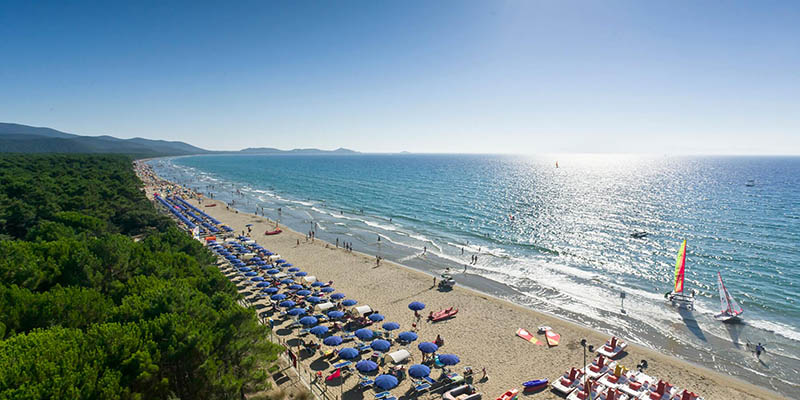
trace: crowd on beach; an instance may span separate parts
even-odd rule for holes
[[[375,372],[380,376],[391,375],[401,382],[411,369],[404,364],[390,366],[391,361],[384,364],[386,353],[376,350],[372,344],[387,341],[392,346],[407,347],[414,341],[401,340],[391,329],[371,329],[385,317],[374,309],[362,314],[354,309],[356,303],[335,292],[332,281],[307,280],[300,270],[256,243],[249,235],[253,232],[249,228],[237,237],[219,238],[205,243],[220,257],[220,269],[236,283],[252,304],[263,304],[268,307],[259,314],[276,330],[292,330],[284,342],[301,343],[294,349],[290,349],[294,357],[317,354],[331,363],[330,370],[314,378],[325,384],[348,375],[359,375],[352,390],[361,390],[371,387],[377,388]],[[682,391],[663,381],[651,378],[642,371],[615,368],[619,364],[599,356],[583,367],[571,369],[552,383],[570,381],[564,396],[574,395],[575,399],[582,399],[579,394],[592,392],[594,398],[601,394],[607,399],[621,399],[624,393],[623,386],[637,388],[626,398],[654,398],[658,394],[660,400],[694,400],[700,397],[686,389]],[[464,383],[475,385],[488,379],[484,367],[480,380],[472,378],[473,368],[468,366],[460,373],[452,370],[452,366],[439,362],[438,349],[444,346],[444,338],[437,334],[429,343],[435,344],[438,350],[431,353],[424,352],[420,365],[443,369],[440,377],[428,382],[423,375],[411,379],[407,394],[429,393],[433,389],[444,391]],[[196,199],[200,203],[204,195],[158,177],[148,165],[138,162],[134,167],[147,185],[167,195]],[[415,320],[407,332],[417,332],[421,317],[418,310],[414,310]],[[352,252],[352,243],[341,242],[337,238],[334,246]],[[350,351],[340,352],[351,347],[340,348],[341,343],[353,344],[358,354],[351,358]],[[369,336],[359,337],[356,332],[366,328],[373,333]],[[343,339],[337,346],[329,345],[337,340],[326,341],[330,336]],[[306,236],[306,241],[314,241],[315,233],[312,228]],[[381,256],[376,256],[375,266],[380,266]],[[330,304],[330,308],[321,309],[320,304]],[[377,366],[371,370],[371,364],[362,361],[371,361]],[[314,323],[309,319],[301,322],[306,317],[314,317]],[[591,377],[588,385],[584,385],[587,377]],[[477,262],[475,255],[469,264]],[[348,361],[362,359],[357,364]],[[387,393],[381,387],[378,394]],[[391,399],[391,393],[382,397]],[[409,360],[414,360],[409,350]],[[478,390],[470,385],[470,390]]]

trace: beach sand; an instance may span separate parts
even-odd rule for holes
[[[254,224],[251,237],[260,244],[322,281],[332,280],[336,290],[386,316],[386,321],[398,322],[402,327],[397,332],[410,329],[415,320],[413,312],[406,307],[412,300],[427,304],[418,327],[419,340],[405,347],[411,352],[414,362],[421,362],[421,354],[416,345],[422,341],[432,341],[440,334],[446,343],[439,352],[459,355],[462,362],[451,369],[460,373],[466,365],[476,370],[475,385],[486,400],[496,398],[510,388],[521,388],[521,382],[544,378],[555,380],[570,368],[583,366],[583,350],[579,342],[584,338],[599,348],[609,336],[582,326],[459,286],[448,292],[441,292],[432,287],[434,276],[383,260],[377,268],[374,256],[338,249],[332,244],[318,240],[311,242],[304,236],[282,225],[283,234],[265,237],[264,232],[275,228],[275,222],[256,215],[228,210],[223,202],[206,199],[200,205],[196,199],[186,199],[232,228],[239,234],[249,224]],[[761,399],[782,398],[779,394],[631,343],[627,349],[628,354],[619,362],[632,370],[640,360],[647,360],[649,367],[645,372],[651,376],[663,379],[680,388],[686,388],[708,399]],[[518,328],[525,328],[544,342],[544,335],[536,334],[537,328],[545,324],[561,335],[561,342],[557,347],[537,346],[514,335]],[[374,398],[372,389],[362,392],[354,388],[358,382],[357,377],[349,377],[341,387],[332,388],[334,396],[344,391],[344,398]],[[428,311],[435,311],[451,306],[459,308],[458,316],[450,320],[433,324],[424,321]],[[302,361],[306,367],[316,370],[322,368],[325,377],[333,371],[326,362],[320,360],[318,354]],[[555,399],[564,398],[548,389],[534,394],[519,394],[524,398]],[[408,378],[391,392],[396,396],[404,395],[411,385]],[[480,371],[485,366],[489,379],[480,383]],[[279,335],[288,331],[276,325],[275,332]],[[147,194],[151,197],[155,187],[147,187]],[[430,376],[438,378],[438,371],[433,370]],[[204,207],[213,202],[216,207]],[[391,350],[400,349],[394,343]],[[590,361],[594,356],[587,354]],[[452,271],[456,275],[462,271]]]

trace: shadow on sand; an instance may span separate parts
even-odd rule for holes
[[[685,324],[689,331],[699,339],[707,343],[707,339],[698,324],[692,312],[683,308],[679,308],[678,311]]]

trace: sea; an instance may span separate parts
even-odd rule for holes
[[[304,234],[314,229],[316,237],[332,242],[351,242],[354,249],[433,274],[451,269],[458,284],[633,341],[648,347],[797,398],[800,387],[800,157],[719,157],[567,154],[534,156],[474,155],[361,154],[357,155],[209,155],[156,159],[149,162],[160,176],[225,201],[246,212],[262,210],[266,216]],[[687,241],[685,288],[698,292],[694,312],[669,307],[663,295],[672,289],[676,254],[683,239]],[[720,272],[730,293],[746,311],[739,323],[721,323],[712,317],[721,310],[716,273]],[[754,345],[761,342],[767,350],[760,360],[753,355]],[[631,237],[633,232],[647,232],[644,238]]]

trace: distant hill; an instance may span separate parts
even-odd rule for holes
[[[12,123],[0,123],[0,152],[37,153],[122,153],[137,156],[158,156],[200,154],[209,153],[209,151],[182,142],[174,141],[152,140],[143,138],[121,139],[110,136],[81,136],[49,128],[28,126]]]
[[[255,154],[283,154],[306,155],[351,155],[360,154],[359,152],[343,148],[339,148],[335,150],[323,150],[312,148],[284,150],[273,148],[247,148],[240,151],[240,153]]]

